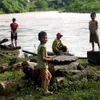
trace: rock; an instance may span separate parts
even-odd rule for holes
[[[18,82],[6,81],[1,81],[0,84],[0,95],[7,95],[12,92],[14,92],[19,86],[21,88],[26,86],[28,82],[29,81],[23,80],[22,80]]]
[[[100,51],[88,51],[87,54],[87,58],[89,63],[96,64],[100,64]]]
[[[52,62],[56,65],[61,64],[59,65],[64,64],[74,62],[78,59],[74,56],[66,55],[59,55],[61,56],[57,56],[53,58],[54,61]]]
[[[14,47],[10,45],[1,45],[0,43],[0,48],[6,50],[14,50],[21,49],[21,47],[20,46]]]
[[[4,81],[0,82],[0,95],[6,95],[13,91],[14,90],[13,85],[14,87],[14,83],[10,81],[5,81],[3,82]]]
[[[5,64],[0,64],[0,73],[4,72],[4,71],[8,70],[8,63],[3,63]]]
[[[61,81],[65,80],[65,77],[55,77],[53,80],[57,82],[61,82]]]
[[[96,80],[100,79],[100,75],[98,74],[99,73],[92,70],[87,69],[89,68],[85,68],[85,69],[81,71],[75,75],[74,75],[70,78],[73,80],[79,80],[83,78],[84,77],[88,77],[86,78]]]
[[[12,68],[17,69],[23,68],[22,67],[21,63],[15,63],[17,64],[12,64]]]

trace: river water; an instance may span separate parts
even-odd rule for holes
[[[77,56],[82,57],[86,57],[87,55],[87,51],[91,50],[91,45],[89,42],[89,36],[88,23],[90,20],[90,14],[88,13],[59,13],[56,11],[53,11],[49,12],[33,12],[17,14],[8,14],[0,15],[0,40],[4,38],[8,38],[10,41],[10,23],[12,22],[12,18],[15,17],[17,20],[18,25],[19,23],[18,34],[18,46],[19,44],[22,48],[22,50],[27,50],[32,52],[36,52],[37,47],[39,43],[38,38],[38,33],[41,31],[46,31],[48,34],[48,41],[46,45],[48,51],[52,51],[51,47],[52,45],[53,40],[56,38],[56,34],[57,32],[61,32],[63,35],[63,37],[61,39],[64,44],[66,44],[69,50],[69,52]],[[97,18],[99,24],[100,22],[100,14],[97,14]],[[97,45],[96,46],[96,50],[98,50]],[[10,42],[6,43],[7,44],[11,43]]]

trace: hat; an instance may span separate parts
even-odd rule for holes
[[[64,36],[60,33],[57,33],[56,36]]]

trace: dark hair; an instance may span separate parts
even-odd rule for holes
[[[14,17],[12,20],[13,22],[17,20],[15,19]]]
[[[38,36],[38,40],[42,40],[40,39],[42,38],[46,35],[48,34],[44,31],[40,31],[42,32],[39,32]]]
[[[93,17],[91,16],[96,16],[96,13],[94,12],[92,12],[90,16]]]

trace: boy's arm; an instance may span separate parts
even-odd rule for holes
[[[90,29],[90,21],[89,23],[89,31]]]
[[[97,25],[96,29],[98,29],[98,22],[96,20],[96,27]]]
[[[46,57],[46,49],[44,47],[41,49],[41,53],[42,55],[41,56],[44,61],[50,61],[54,60],[50,57]]]

